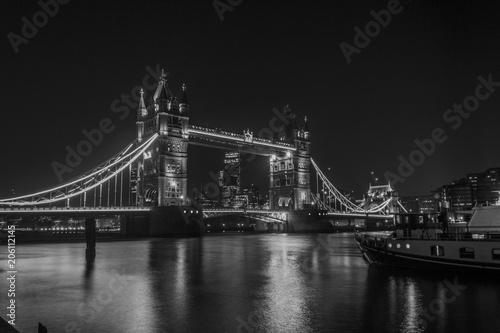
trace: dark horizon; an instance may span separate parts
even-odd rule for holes
[[[372,170],[383,184],[388,171],[398,176],[399,155],[408,161],[416,149],[422,150],[415,141],[427,143],[422,164],[395,186],[400,195],[422,195],[471,173],[500,166],[500,156],[494,153],[500,148],[500,133],[495,127],[499,121],[500,91],[484,81],[500,82],[495,50],[500,49],[500,11],[494,2],[441,4],[401,0],[398,6],[394,1],[354,3],[348,1],[307,3],[298,1],[243,2],[223,13],[223,22],[211,1],[186,3],[149,1],[143,4],[86,2],[59,4],[57,12],[30,38],[14,47],[8,36],[11,32],[22,37],[23,17],[32,23],[33,15],[42,10],[38,2],[8,3],[3,20],[3,49],[4,59],[2,99],[5,111],[2,125],[4,162],[0,167],[0,198],[9,198],[13,188],[17,195],[32,193],[60,184],[52,166],[53,161],[64,162],[67,146],[75,148],[84,137],[82,131],[96,129],[104,118],[110,119],[114,128],[72,172],[64,175],[63,182],[73,178],[113,156],[135,138],[136,108],[123,109],[122,94],[131,94],[149,73],[164,68],[171,91],[180,98],[181,87],[185,82],[190,106],[190,123],[240,133],[248,128],[256,134],[276,115],[272,112],[288,104],[300,122],[307,116],[311,135],[311,155],[325,173],[330,166],[333,185],[340,189],[353,190],[357,198],[368,189]],[[210,172],[221,171],[223,151],[202,150],[190,146],[189,164],[190,190],[198,184],[211,181]],[[365,25],[375,19],[373,14],[389,8],[395,12],[364,47],[355,47],[356,26],[366,33]],[[269,180],[260,176],[268,166],[261,160],[248,165],[242,177],[263,187]],[[479,96],[476,111],[467,112],[455,108],[477,92],[479,84]],[[341,48],[343,42],[358,50],[346,57]],[[433,151],[428,144],[433,135],[437,140]]]

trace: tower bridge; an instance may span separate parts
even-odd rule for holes
[[[287,120],[276,137],[267,139],[255,137],[249,129],[237,134],[216,128],[203,127],[189,123],[190,107],[187,97],[186,86],[182,85],[182,94],[180,99],[173,95],[162,70],[156,89],[147,103],[141,90],[136,123],[137,138],[117,154],[92,170],[66,183],[47,190],[12,198],[0,199],[0,215],[61,215],[72,216],[119,215],[126,216],[121,231],[153,235],[196,233],[203,232],[203,217],[227,213],[259,217],[262,222],[285,224],[287,231],[320,230],[317,226],[336,216],[387,219],[401,208],[396,193],[388,189],[375,200],[368,198],[361,204],[355,204],[334,187],[310,156],[311,143],[307,117],[301,125],[288,107],[283,110],[282,118]],[[188,197],[188,145],[195,145],[269,157],[269,210],[204,210]],[[316,174],[316,195],[311,189],[311,177]]]

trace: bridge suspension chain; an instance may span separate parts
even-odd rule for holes
[[[353,203],[347,198],[339,191],[335,188],[319,168],[311,157],[311,162],[323,184],[323,185],[328,191],[330,196],[333,196],[333,198],[349,211],[352,212],[364,212],[364,209],[357,205]],[[320,200],[319,198],[316,199]]]
[[[323,173],[311,157],[311,162],[319,178],[321,179],[323,191],[328,192],[328,196],[333,198],[335,202],[337,202],[349,212],[358,213],[384,213],[384,209],[388,206],[392,199],[390,198],[376,206],[365,209],[359,205],[357,205],[349,200],[349,199],[338,190],[334,186]],[[313,201],[321,208],[327,210],[331,212],[337,212],[338,210],[331,207],[331,205],[325,204],[321,199],[321,198],[313,194],[311,194]],[[318,190],[319,193],[319,187]]]
[[[98,186],[101,193],[102,191],[102,185],[121,173],[122,192],[123,190],[123,176],[122,171],[129,166],[147,150],[159,135],[156,134],[131,151],[129,150],[134,146],[135,142],[129,145],[119,153],[87,173],[80,176],[66,183],[50,189],[32,194],[12,198],[0,199],[0,206],[29,206],[49,204],[66,200],[69,204],[69,199],[83,194],[85,203],[87,200],[87,194],[93,189],[94,207],[96,204],[96,190]],[[108,185],[108,206],[109,204],[109,183]],[[116,186],[116,177],[115,179],[115,188]],[[102,193],[100,199],[102,201]]]

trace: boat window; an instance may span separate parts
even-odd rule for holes
[[[431,255],[434,256],[444,256],[444,250],[443,246],[438,245],[435,245],[431,246]]]
[[[475,258],[474,249],[469,247],[464,247],[459,249],[460,258],[474,259]]]
[[[492,259],[496,260],[500,260],[500,249],[498,248],[494,249],[492,249]]]

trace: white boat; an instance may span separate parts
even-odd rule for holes
[[[370,232],[356,232],[355,238],[366,260],[371,264],[392,267],[420,269],[459,270],[479,270],[500,272],[500,205],[474,208],[471,220],[465,228],[444,229],[436,214],[395,214],[395,231],[374,233]]]

